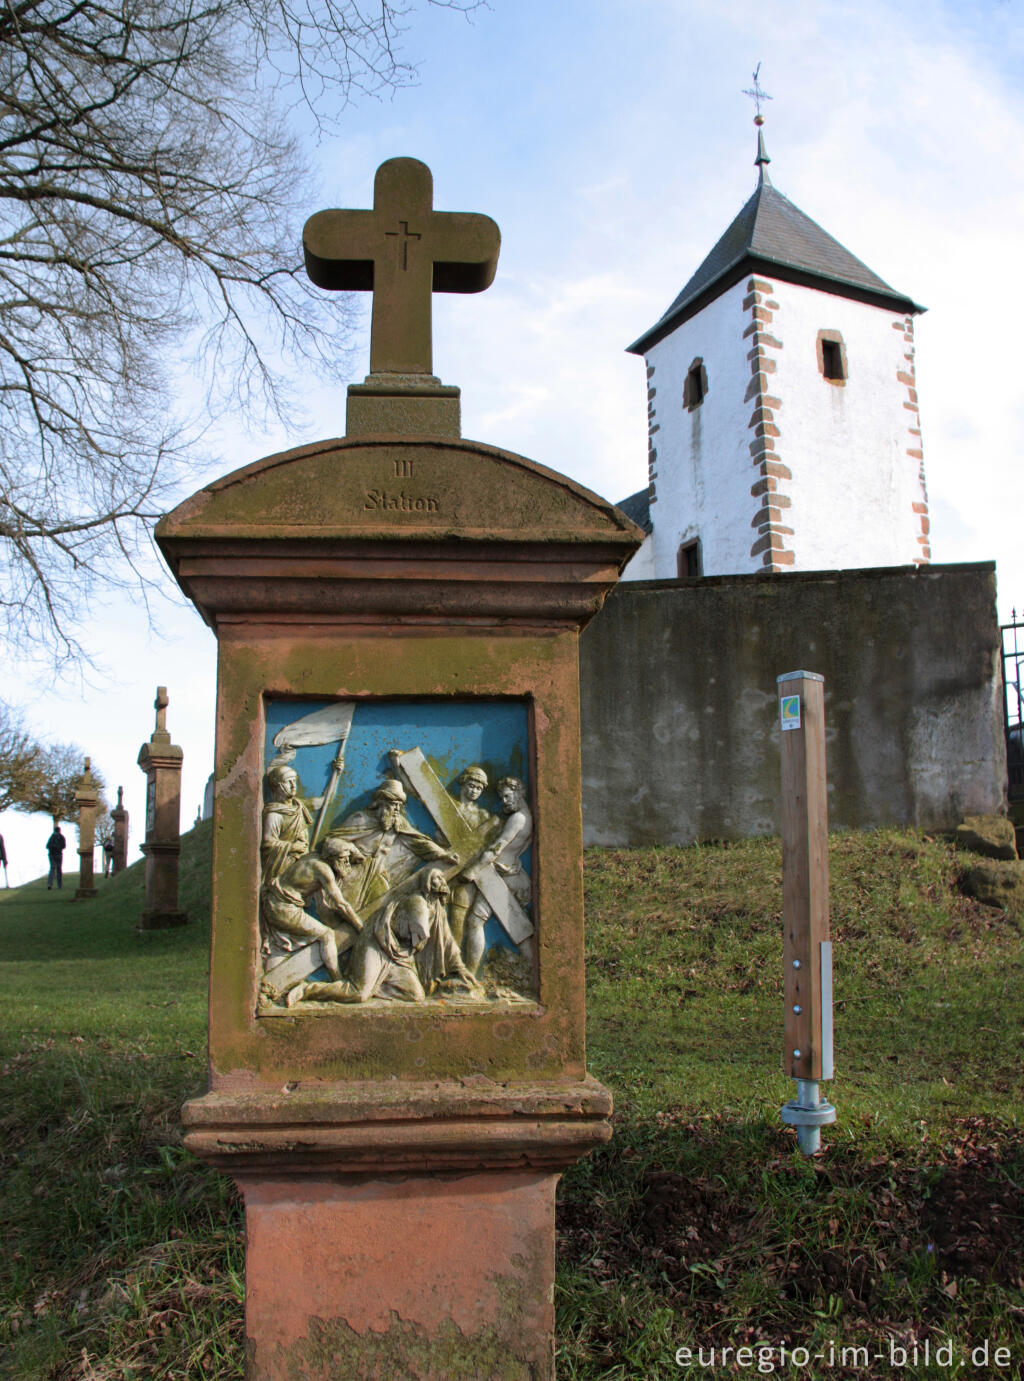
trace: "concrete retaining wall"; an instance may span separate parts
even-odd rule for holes
[[[695,581],[662,580],[620,584],[581,638],[584,833],[587,844],[630,846],[778,833],[779,757],[775,676],[802,668],[825,676],[830,826],[866,828],[892,823],[949,829],[967,813],[1004,810],[1006,773],[1000,702],[1000,650],[993,563],[771,575],[724,576]]]

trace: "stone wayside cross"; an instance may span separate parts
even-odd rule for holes
[[[495,221],[483,214],[434,211],[431,169],[416,159],[401,157],[386,161],[376,170],[373,210],[326,209],[311,216],[302,231],[306,267],[313,284],[329,290],[372,290],[370,374],[432,375],[431,301],[433,292],[474,293],[487,289],[495,276],[501,236]]]
[[[145,842],[140,846],[145,858],[145,906],[138,926],[140,930],[158,929],[186,924],[188,917],[178,904],[178,869],[180,850],[180,786],[183,756],[181,747],[172,743],[167,726],[168,695],[166,686],[158,686],[154,704],[156,715],[155,728],[148,742],[142,745],[137,761],[147,778]]]
[[[161,520],[156,537],[178,580],[218,636],[215,834],[209,1016],[210,1090],[185,1108],[187,1149],[233,1176],[246,1197],[246,1381],[335,1376],[554,1381],[555,1190],[560,1173],[611,1136],[611,1094],[586,1073],[578,637],[645,536],[623,513],[561,474],[458,433],[458,389],[432,376],[430,314],[433,291],[481,291],[494,276],[499,234],[488,218],[434,211],[429,170],[405,158],[377,170],[373,211],[322,211],[305,226],[305,259],[314,284],[374,293],[371,375],[348,389],[347,434],[271,456],[210,484]],[[483,845],[421,750],[449,741],[452,762],[507,760],[529,763],[532,893],[527,914],[498,868],[474,868],[472,880],[526,958],[522,993],[449,1001],[406,984],[428,915],[438,961],[446,960],[430,869],[418,869],[419,895],[366,915],[351,963],[380,977],[379,1001],[266,1002],[262,922],[270,915],[309,929],[262,884],[261,855],[269,754],[267,706],[274,701],[288,725],[347,704],[369,705],[369,758],[349,782],[376,785],[376,751],[401,743],[401,772],[418,791],[464,871]],[[322,845],[332,864],[295,862],[295,878],[325,886],[325,866],[342,882],[354,858]],[[284,810],[296,822],[291,842],[303,849],[303,815]]]
[[[115,874],[123,870],[127,865],[127,853],[129,814],[123,803],[123,787],[118,786],[117,805],[110,813],[114,826],[114,852],[112,870]]]
[[[94,881],[95,822],[99,807],[99,791],[96,782],[91,773],[91,758],[84,758],[84,774],[76,784],[75,795],[79,816],[79,884],[74,895],[75,900],[95,897],[97,893]]]

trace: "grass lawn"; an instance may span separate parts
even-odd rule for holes
[[[961,897],[956,884],[964,861],[944,842],[901,831],[831,837],[837,1077],[826,1089],[840,1113],[820,1158],[803,1159],[777,1111],[794,1089],[781,1074],[781,891],[778,841],[683,849],[591,852],[586,859],[590,1067],[617,1095],[616,1140],[563,1177],[559,1198],[558,1370],[565,1379],[786,1374],[807,1377],[952,1376],[955,1366],[923,1362],[924,1342],[945,1346],[965,1376],[1024,1374],[1024,1072],[1024,955],[1020,922]],[[0,1068],[0,1213],[6,1244],[0,1259],[0,1378],[91,1381],[242,1377],[243,1217],[234,1187],[181,1151],[178,1106],[204,1086],[210,825],[185,836],[181,892],[194,923],[182,930],[140,934],[133,929],[142,905],[141,864],[104,883],[96,901],[73,902],[73,876],[60,894],[38,883],[0,894]],[[692,1368],[675,1364],[679,1348],[692,1348]]]

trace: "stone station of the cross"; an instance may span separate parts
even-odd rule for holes
[[[495,276],[499,231],[487,217],[433,211],[431,172],[413,159],[393,159],[377,171],[372,211],[323,211],[306,223],[306,264],[315,284],[334,290],[373,289],[371,376],[348,391],[347,435],[266,458],[208,485],[160,521],[156,537],[175,577],[218,637],[209,1091],[185,1106],[186,1145],[235,1178],[245,1195],[247,1376],[253,1381],[394,1375],[428,1381],[553,1376],[554,1193],[559,1173],[610,1136],[611,1096],[585,1070],[578,640],[643,535],[618,509],[561,475],[494,446],[460,439],[459,394],[431,372],[431,292],[480,292]]]

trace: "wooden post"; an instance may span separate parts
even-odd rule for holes
[[[801,1149],[810,1154],[820,1147],[820,1126],[835,1119],[835,1109],[818,1099],[818,1081],[832,1078],[831,947],[829,925],[829,886],[827,840],[827,798],[823,677],[812,672],[797,671],[778,677],[781,742],[785,1029],[783,1067],[798,1084],[798,1098],[782,1110],[783,1120],[797,1126]]]

